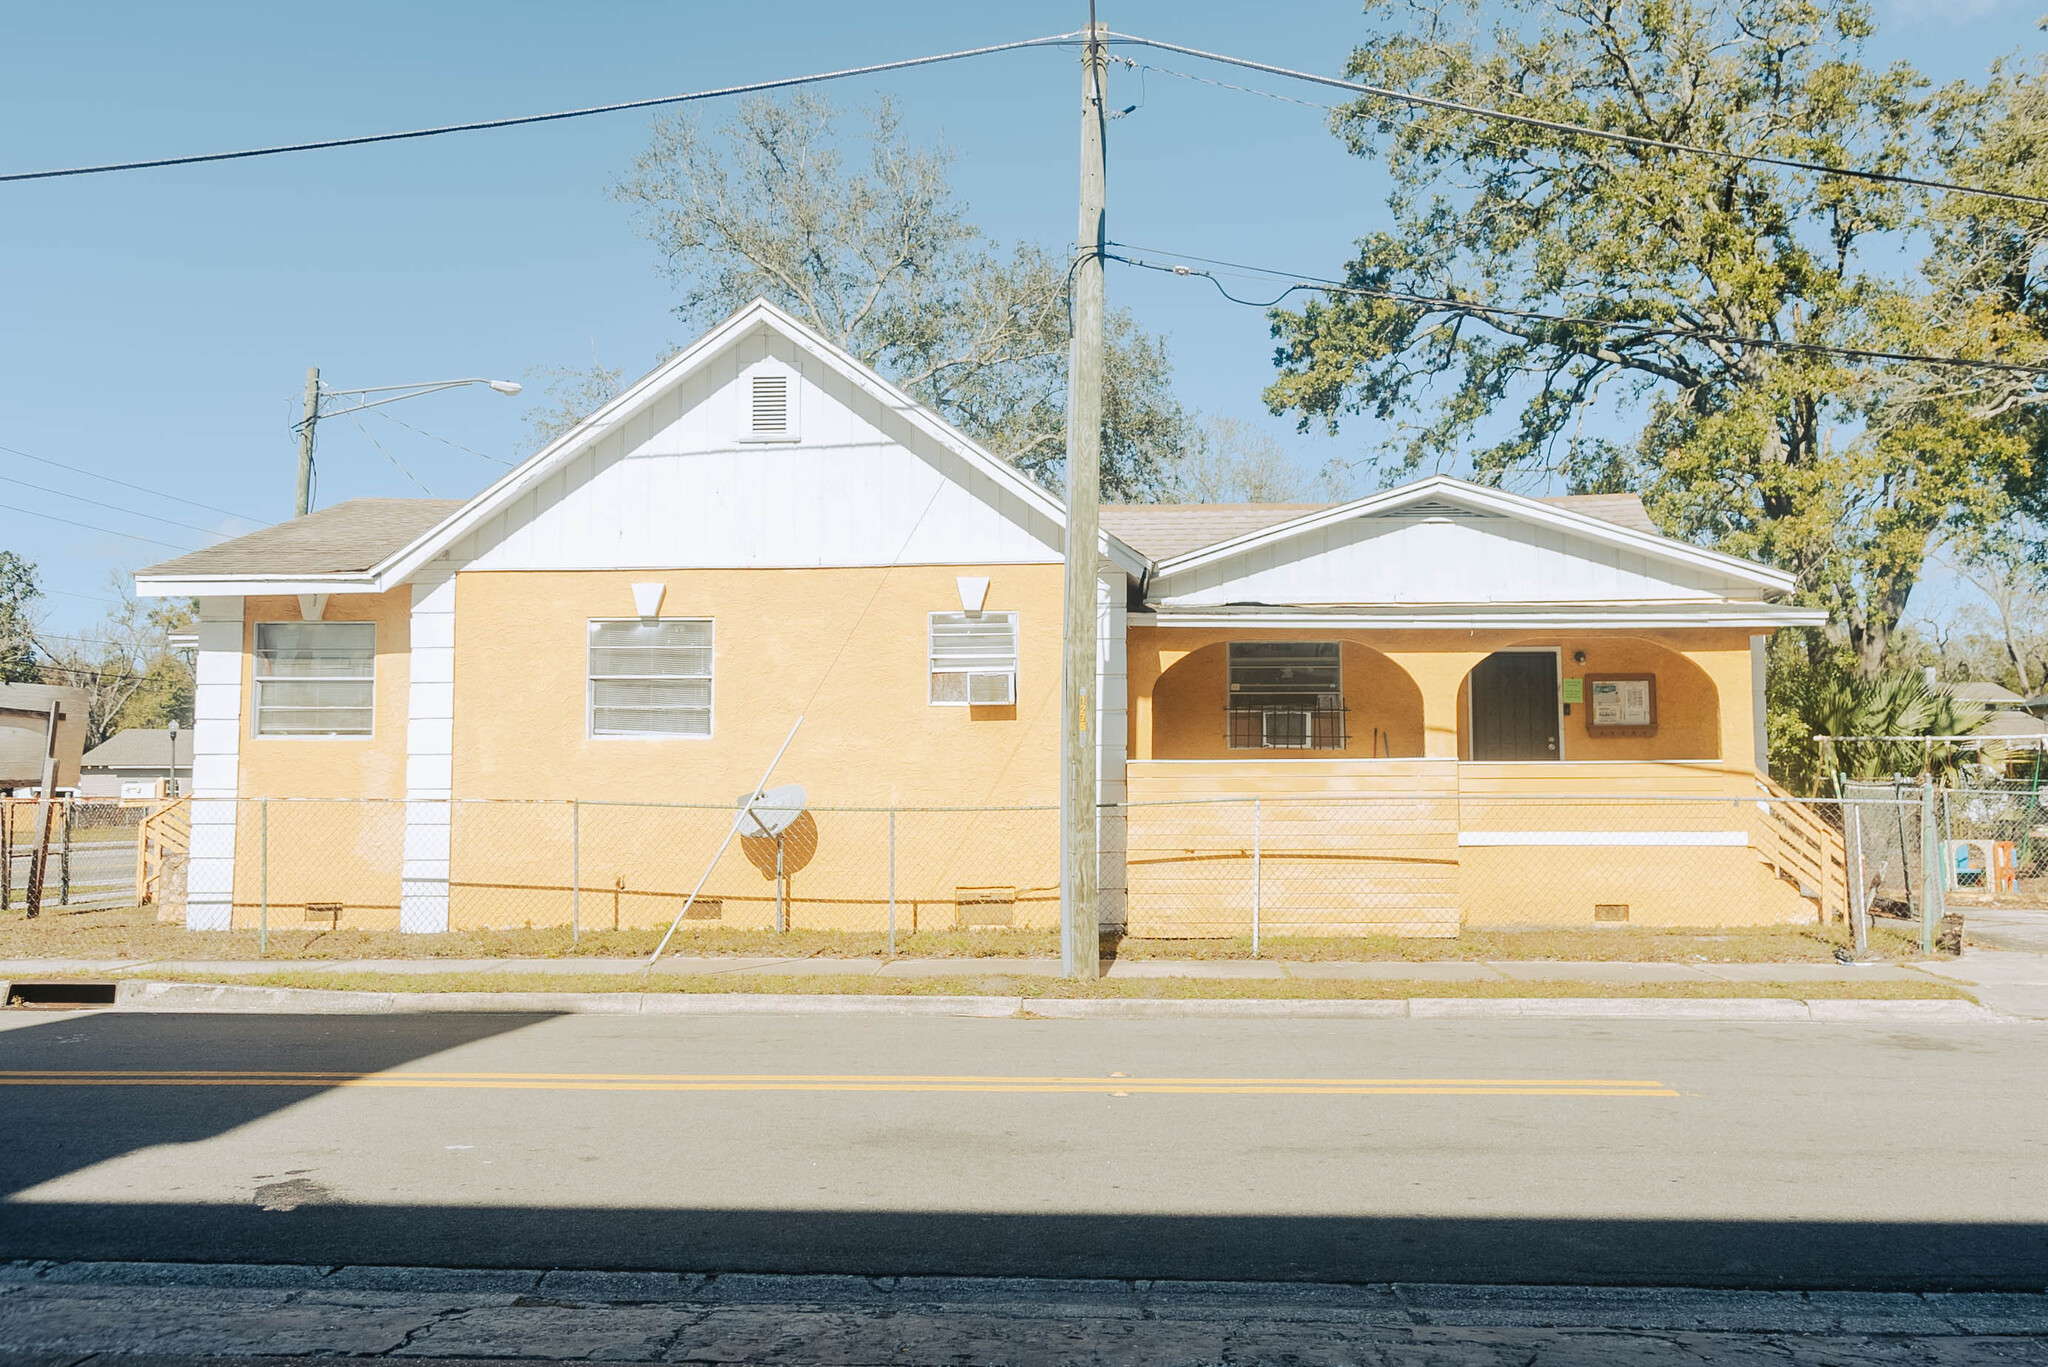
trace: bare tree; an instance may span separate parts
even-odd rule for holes
[[[995,244],[970,222],[948,183],[948,152],[909,145],[888,102],[868,111],[866,133],[849,145],[836,132],[837,110],[817,96],[802,92],[785,102],[750,100],[726,124],[709,134],[685,114],[657,121],[652,143],[613,192],[633,208],[681,294],[677,315],[699,329],[759,296],[768,298],[891,378],[990,449],[1050,485],[1058,479],[1065,453],[1065,376],[1070,329],[1065,264],[1037,246]],[[1144,334],[1125,312],[1107,319],[1103,497],[1128,500],[1159,496],[1189,442],[1191,423],[1170,392],[1170,366],[1162,339]]]
[[[1305,473],[1271,435],[1242,420],[1223,416],[1205,417],[1185,459],[1176,467],[1172,494],[1177,501],[1207,503],[1279,503],[1308,501],[1329,494],[1324,482]]]

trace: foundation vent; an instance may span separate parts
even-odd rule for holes
[[[342,907],[342,903],[328,902],[308,902],[304,910],[305,923],[333,926],[338,925]]]
[[[978,926],[1008,926],[1015,923],[1016,887],[959,887],[955,893],[956,923],[959,928]]]
[[[1609,904],[1595,904],[1593,910],[1593,918],[1596,923],[1627,923],[1630,919],[1630,904]]]

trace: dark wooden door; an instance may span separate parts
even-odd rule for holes
[[[1557,667],[1553,652],[1494,653],[1473,669],[1470,689],[1472,758],[1477,761],[1555,760],[1559,758]]]

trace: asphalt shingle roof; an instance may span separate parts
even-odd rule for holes
[[[168,728],[129,728],[118,732],[84,754],[81,766],[86,769],[164,768],[172,752],[171,737]],[[176,765],[188,769],[192,762],[192,727],[180,727],[176,740]]]
[[[140,574],[156,576],[263,574],[267,575],[309,575],[362,572],[368,570],[465,506],[466,500],[367,498],[347,501],[142,570]]]

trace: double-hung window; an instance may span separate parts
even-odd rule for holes
[[[1341,749],[1346,745],[1339,645],[1333,642],[1231,642],[1228,659],[1227,740],[1230,748]]]
[[[713,623],[710,619],[665,619],[591,620],[588,624],[588,701],[590,734],[595,737],[709,737],[712,732]]]
[[[931,612],[929,619],[929,702],[934,705],[1014,705],[1018,662],[1018,614],[1014,612]]]
[[[373,734],[375,626],[368,622],[282,622],[255,625],[255,734],[266,737],[353,737]]]

